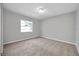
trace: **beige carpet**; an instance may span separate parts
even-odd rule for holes
[[[76,47],[73,45],[61,42],[56,41],[43,38],[38,38],[34,39],[26,40],[18,42],[5,45],[4,46],[4,51],[3,55],[6,56],[77,56],[78,55]]]

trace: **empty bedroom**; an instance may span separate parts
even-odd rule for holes
[[[79,4],[77,3],[1,3],[0,6],[0,25],[1,23],[0,28],[0,52],[1,56],[79,56]]]

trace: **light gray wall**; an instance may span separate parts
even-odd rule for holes
[[[78,5],[77,14],[76,25],[76,42],[78,50],[79,53],[79,7]]]
[[[38,28],[39,33],[39,37],[43,37],[42,36],[41,34],[43,33],[41,33],[42,29],[41,27],[42,25],[42,21],[40,20],[38,20],[38,22],[39,28],[38,26],[39,30]]]
[[[50,38],[48,39],[53,39],[53,38],[57,40],[65,41],[73,43],[75,43],[75,22],[76,16],[75,18],[76,14],[77,13],[73,12],[71,13],[65,14],[53,17],[42,22],[42,36],[45,37]]]
[[[3,39],[3,23],[2,20],[3,22],[2,15],[2,11],[3,13],[2,8],[2,4],[0,4],[0,53],[4,52],[3,51],[3,41],[2,43]]]
[[[1,44],[1,3],[0,5],[0,46]]]
[[[24,16],[17,14],[13,12],[9,11],[5,9],[3,11],[3,21],[4,19],[3,23],[4,22],[3,26],[4,30],[4,34],[3,39],[4,44],[7,43],[18,41],[31,38],[39,36],[39,30],[38,32],[39,27],[38,29],[39,26],[38,21]],[[20,20],[22,19],[29,20],[33,21],[33,32],[32,33],[30,32],[21,33],[20,30]]]

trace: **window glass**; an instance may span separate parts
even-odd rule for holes
[[[21,20],[21,32],[32,32],[33,29],[32,28],[33,24],[32,21],[25,20]]]

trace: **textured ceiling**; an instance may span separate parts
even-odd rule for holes
[[[60,15],[66,13],[72,12],[76,10],[77,9],[77,5],[79,4],[73,3],[7,3],[5,4],[6,3],[2,4],[5,6],[3,7],[9,10],[23,15],[27,16],[31,18],[38,19],[45,19],[53,16]],[[37,10],[38,7],[43,7],[43,8],[47,10],[43,13],[39,13]]]

